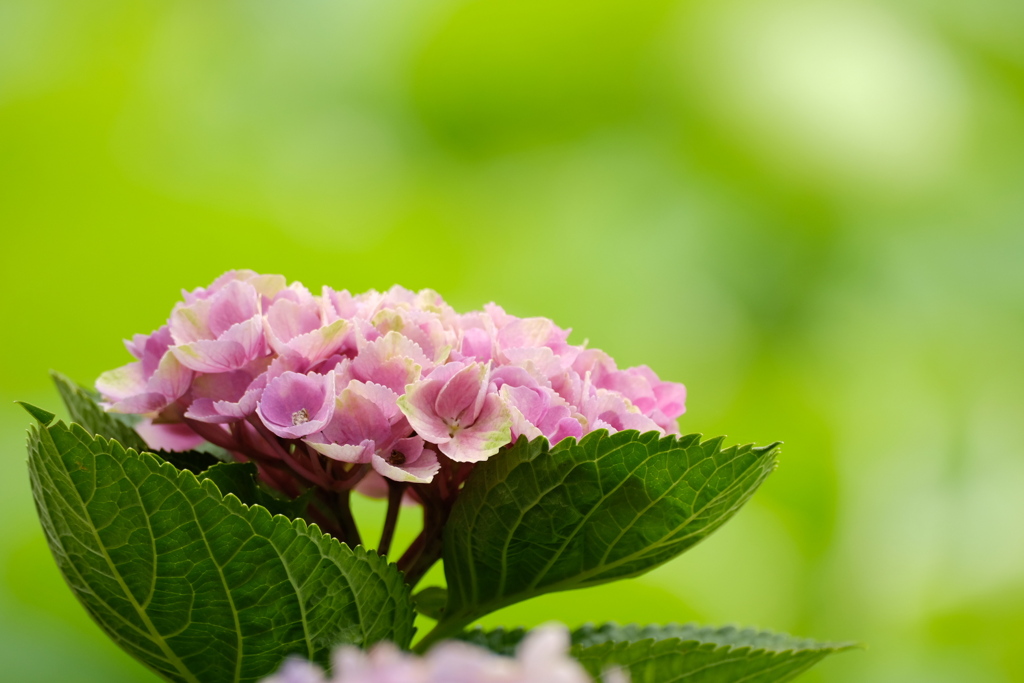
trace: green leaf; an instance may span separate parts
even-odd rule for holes
[[[773,632],[750,629],[703,627],[691,624],[684,625],[648,626],[606,624],[599,627],[588,625],[573,632],[571,654],[595,677],[609,668],[619,667],[629,672],[631,683],[666,683],[680,681],[688,683],[776,683],[790,680],[829,655],[856,647],[853,643],[824,643]],[[462,639],[505,655],[511,655],[526,633],[522,628],[509,631],[476,629],[462,635]]]
[[[45,426],[50,424],[56,416],[55,414],[23,401],[14,401],[23,407],[31,415],[38,421]]]
[[[524,627],[517,627],[509,630],[503,627],[487,630],[482,627],[477,627],[459,634],[455,638],[484,648],[501,655],[510,656],[514,655],[517,647],[524,638],[528,632]]]
[[[51,370],[51,375],[73,422],[79,424],[92,434],[116,441],[125,447],[139,451],[150,450],[147,445],[131,425],[128,417],[106,412],[98,403],[98,395],[82,387],[62,374]]]
[[[285,656],[293,653],[325,664],[331,647],[339,642],[366,645],[385,639],[406,647],[413,633],[413,612],[409,590],[399,572],[375,552],[349,548],[302,521],[271,515],[265,508],[244,506],[233,496],[223,496],[214,481],[200,481],[190,472],[182,472],[148,454],[125,450],[119,443],[91,435],[79,425],[34,425],[29,438],[29,471],[40,519],[53,554],[70,587],[103,630],[124,649],[168,680],[197,683],[255,681],[275,671]]]
[[[256,465],[250,462],[217,463],[199,474],[199,479],[208,479],[214,482],[224,495],[233,494],[247,505],[262,505],[272,514],[280,514],[293,519],[303,516],[314,489],[309,489],[305,494],[293,500],[280,498],[263,489],[259,484],[257,479],[258,471]]]
[[[182,452],[144,449],[146,452],[154,454],[163,460],[170,463],[180,470],[187,470],[197,475],[224,461],[209,453],[194,450]],[[242,498],[243,502],[250,503],[246,499]]]
[[[444,560],[449,596],[442,632],[450,633],[490,611],[543,593],[590,586],[643,573],[679,555],[719,527],[737,511],[775,466],[778,443],[759,448],[748,445],[721,449],[722,437],[702,442],[699,435],[663,437],[656,432],[625,431],[610,435],[604,429],[587,435],[579,442],[568,438],[551,449],[543,438],[528,443],[523,437],[504,452],[478,466],[466,484],[445,528]]]
[[[433,586],[424,589],[413,596],[414,605],[418,612],[434,620],[440,620],[444,613],[444,609],[448,599],[448,594],[447,589],[437,586]]]
[[[658,627],[618,627],[613,624],[597,628],[584,628],[574,634],[571,653],[594,677],[614,665],[628,671],[632,683],[663,683],[678,681],[689,683],[778,683],[793,679],[827,656],[854,647],[852,643],[821,643],[788,635],[750,629],[740,630],[734,627],[704,628],[693,625]]]
[[[114,440],[121,444],[139,451],[149,452],[169,462],[179,469],[186,469],[197,474],[223,461],[211,454],[195,450],[183,452],[155,451],[149,448],[133,427],[130,416],[106,412],[99,404],[99,395],[79,385],[62,374],[52,371],[52,377],[73,421],[95,435]],[[39,420],[47,425],[49,421]]]

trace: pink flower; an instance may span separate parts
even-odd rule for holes
[[[231,282],[237,281],[249,283],[263,297],[272,297],[288,285],[283,275],[263,275],[247,269],[228,271],[216,279],[210,286],[205,288],[201,287],[191,291],[181,290],[186,304],[191,304],[200,299],[207,299]]]
[[[522,366],[504,366],[492,371],[492,380],[499,389],[500,394],[510,408],[512,420],[512,436],[513,440],[524,434],[530,440],[543,436],[552,444],[570,436],[578,439],[582,437],[585,419],[574,410],[571,405],[548,385],[548,380],[541,374],[532,373]]]
[[[290,362],[285,358],[279,358],[270,363],[268,358],[255,360],[243,369],[221,373],[199,375],[193,383],[191,394],[192,399],[184,417],[203,422],[219,424],[238,421],[246,418],[254,413],[269,381],[286,371],[299,369],[296,363]]]
[[[685,412],[686,389],[682,384],[662,381],[647,365],[618,370],[614,361],[609,355],[597,349],[587,349],[581,353],[572,366],[581,375],[589,374],[591,383],[595,388],[613,391],[627,399],[645,415],[649,417],[666,433],[679,433],[676,419]]]
[[[382,453],[378,452],[373,455],[371,461],[374,470],[384,477],[398,482],[421,483],[429,483],[440,469],[440,464],[436,453],[431,448],[426,448],[423,439],[418,437],[400,439],[386,452]]]
[[[479,312],[473,312],[459,317],[457,328],[461,333],[461,337],[453,354],[453,360],[461,360],[485,362],[491,361],[495,358],[497,327],[490,316]]]
[[[399,285],[395,285],[382,296],[381,309],[417,310],[431,313],[442,317],[455,316],[454,311],[435,290],[425,289],[414,292]]]
[[[169,324],[171,335],[175,344],[171,349],[177,359],[185,366],[198,372],[215,373],[238,369],[267,353],[264,335],[260,296],[251,284],[238,280],[232,280],[206,298],[196,299],[190,304],[178,304],[172,313]]]
[[[146,418],[134,426],[135,430],[139,434],[149,447],[155,450],[176,451],[186,451],[196,448],[205,441],[203,437],[195,433],[185,423],[154,423],[152,419]]]
[[[358,319],[369,320],[382,304],[385,296],[374,290],[370,290],[364,293],[354,296],[346,290],[336,291],[325,285],[322,289],[321,303],[323,310],[324,319],[330,322],[338,319],[351,320]]]
[[[583,434],[582,416],[578,416],[569,404],[550,388],[504,385],[500,390],[500,394],[510,407],[512,416],[512,438],[515,439],[524,434],[530,441],[543,435],[553,445],[568,437],[581,438]]]
[[[453,460],[461,462],[477,462],[487,459],[511,440],[511,417],[509,409],[490,384],[490,364],[453,362],[437,368],[425,379],[407,387],[405,395],[399,398],[398,404],[417,433],[426,440],[437,445],[440,451]]]
[[[412,308],[383,309],[373,317],[372,322],[376,330],[383,335],[393,331],[402,335],[416,344],[429,360],[431,367],[445,362],[457,340],[455,332],[446,328],[441,320],[436,314]]]
[[[172,342],[169,330],[166,325],[149,335],[136,335],[131,342],[125,342],[130,352],[139,360],[114,370],[103,373],[96,381],[97,389],[109,403],[108,410],[114,412],[138,414],[156,413],[175,401],[187,392],[193,377],[193,372],[178,361],[168,350]]]
[[[563,626],[541,626],[529,633],[519,645],[514,658],[497,655],[477,646],[459,641],[443,641],[422,657],[403,652],[390,643],[379,643],[368,652],[349,646],[340,647],[333,656],[333,675],[328,677],[320,668],[297,659],[287,661],[279,672],[270,678],[264,679],[262,683],[591,683],[591,679],[582,666],[568,655],[570,641],[568,632]],[[626,683],[626,678],[619,673],[604,677],[605,683]]]
[[[345,346],[353,325],[341,318],[326,323],[321,303],[303,288],[293,286],[280,292],[267,310],[264,320],[264,328],[268,344],[275,353],[282,355],[291,355],[301,358],[311,366],[337,354]]]
[[[263,679],[262,683],[331,683],[321,668],[313,663],[293,657],[285,661],[281,668],[275,675]]]
[[[647,365],[620,370],[608,353],[568,344],[569,331],[542,317],[517,318],[492,302],[479,311],[459,315],[433,290],[412,291],[396,285],[382,294],[373,290],[355,295],[325,287],[317,297],[299,283],[288,284],[283,277],[242,270],[227,272],[207,287],[183,293],[184,301],[174,307],[167,325],[148,335],[137,335],[126,344],[136,361],[103,374],[96,383],[109,410],[144,415],[152,419],[140,425],[154,441],[173,447],[196,443],[200,433],[243,459],[280,454],[281,447],[293,451],[295,439],[330,459],[373,467],[363,482],[382,484],[385,479],[415,483],[431,482],[442,466],[440,453],[457,462],[482,462],[517,437],[546,438],[553,443],[598,429],[678,432],[677,418],[685,412],[685,386],[660,380]],[[367,467],[346,481],[351,468],[327,467],[323,475],[341,487],[357,485]],[[321,469],[322,462],[304,447],[289,467]],[[284,443],[274,443],[259,423],[247,424],[254,414]]]
[[[398,332],[390,331],[381,337],[363,345],[352,363],[351,370],[354,377],[362,381],[376,383],[387,387],[398,393],[402,392],[407,385],[418,380],[424,369],[429,370],[433,368],[433,364],[418,344]]]
[[[500,353],[509,363],[518,364],[524,360],[537,357],[537,351],[541,349],[549,349],[552,355],[558,358],[563,369],[571,366],[581,348],[569,345],[566,341],[570,331],[559,328],[549,319],[541,317],[515,319],[502,326],[497,334],[496,341]]]
[[[319,452],[335,460],[352,463],[369,463],[375,453],[389,451],[398,440],[410,436],[412,429],[397,405],[398,395],[387,387],[372,383],[366,383],[353,379],[338,394],[334,401],[335,408],[332,419],[317,433],[306,439],[306,443]]]
[[[294,372],[284,372],[267,384],[256,410],[264,425],[275,434],[283,438],[296,439],[321,431],[333,416],[335,405],[335,377],[333,372],[323,375],[312,373],[305,375]]]
[[[606,429],[611,433],[627,430],[637,430],[641,432],[657,431],[665,435],[665,430],[644,414],[627,399],[617,392],[604,389],[591,390],[589,397],[585,399],[580,407],[580,411],[586,420],[588,425],[587,432],[594,431],[598,429]]]
[[[647,366],[638,366],[628,369],[623,372],[636,378],[641,378],[646,384],[653,398],[652,402],[642,405],[634,400],[634,403],[668,433],[679,434],[677,418],[685,413],[686,389],[684,384],[660,380],[654,372]]]
[[[537,628],[528,634],[517,648],[516,661],[520,664],[522,681],[544,681],[548,683],[574,683],[590,680],[580,664],[568,656],[570,645],[570,634],[564,627],[549,625]]]
[[[425,448],[422,438],[410,436],[412,429],[397,405],[398,394],[383,386],[351,380],[336,398],[334,416],[321,432],[304,441],[319,453],[336,460],[352,463],[370,463],[376,472],[390,480],[418,483],[429,483],[440,468],[436,453]]]

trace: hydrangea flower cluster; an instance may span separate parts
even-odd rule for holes
[[[332,676],[328,677],[319,666],[297,659],[288,660],[277,674],[265,679],[261,683],[591,683],[591,679],[579,663],[568,655],[569,637],[567,630],[560,626],[544,626],[531,631],[519,646],[514,659],[497,655],[476,646],[461,641],[446,641],[436,646],[422,658],[399,650],[389,643],[380,643],[368,652],[350,646],[340,648],[335,652]],[[610,670],[603,678],[604,683],[627,683],[627,677],[618,670]]]
[[[424,530],[397,563],[413,583],[439,558],[441,531],[463,483],[475,466],[520,437],[545,437],[552,443],[598,430],[678,433],[676,418],[684,412],[685,387],[661,380],[646,366],[620,370],[605,352],[567,343],[568,333],[546,318],[517,318],[493,303],[482,310],[459,314],[431,289],[415,292],[396,286],[384,293],[370,291],[356,295],[324,287],[318,295],[282,277],[245,270],[227,272],[207,287],[184,292],[166,324],[149,335],[136,335],[125,344],[136,361],[101,375],[95,384],[108,411],[142,416],[135,428],[151,448],[172,451],[189,450],[209,441],[237,460],[256,463],[261,481],[292,499],[313,492],[306,514],[324,530],[354,547],[362,542],[349,502],[351,490],[390,500],[379,552],[388,554],[401,502],[424,505]]]
[[[278,275],[231,270],[206,287],[186,292],[163,327],[125,342],[135,360],[98,378],[99,398],[59,373],[53,376],[74,423],[67,424],[45,409],[24,403],[34,420],[28,441],[30,480],[45,535],[69,586],[111,638],[152,670],[173,680],[263,679],[263,683],[594,683],[626,683],[626,678],[664,681],[681,671],[710,673],[716,679],[787,680],[844,644],[817,643],[780,634],[677,626],[584,627],[572,639],[563,627],[546,627],[530,633],[464,633],[467,627],[499,609],[549,592],[577,589],[640,575],[684,552],[731,517],[775,467],[778,445],[722,447],[722,438],[674,437],[687,394],[681,384],[661,381],[647,366],[621,369],[602,351],[568,343],[569,332],[545,318],[517,318],[493,304],[459,314],[435,292],[394,288],[355,295],[325,287],[317,294]],[[387,499],[384,516],[379,543],[364,545],[351,502],[355,491]],[[444,560],[444,584],[412,592],[440,560]],[[405,505],[417,505],[423,526],[397,526]],[[171,624],[126,635],[117,623]],[[414,645],[417,615],[437,621]],[[145,586],[146,600],[131,599],[134,585]],[[513,639],[521,644],[514,658],[504,656]],[[390,552],[397,534],[405,546],[401,554]],[[332,674],[321,669],[333,652]],[[242,646],[259,634],[259,647]],[[475,639],[493,653],[462,640]]]
[[[165,325],[149,335],[137,335],[125,343],[136,361],[102,375],[96,384],[110,411],[147,416],[137,429],[154,449],[187,450],[207,440],[247,459],[267,464],[279,459],[307,482],[335,489],[353,487],[370,472],[391,481],[426,484],[445,466],[484,461],[519,436],[544,437],[553,443],[598,429],[679,432],[675,419],[684,412],[685,387],[660,380],[648,366],[620,369],[606,352],[567,343],[568,332],[545,318],[516,318],[493,303],[481,310],[459,315],[433,290],[413,292],[397,286],[384,293],[372,291],[357,295],[324,287],[319,297],[298,282],[288,285],[283,276],[231,270],[207,287],[186,292]],[[378,478],[363,485],[370,492],[383,490]]]

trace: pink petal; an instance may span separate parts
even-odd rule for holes
[[[573,417],[566,417],[559,420],[549,438],[551,445],[556,444],[566,438],[572,437],[578,440],[583,436],[584,431],[583,426],[579,420]]]
[[[657,401],[653,391],[647,379],[628,370],[611,372],[605,375],[600,382],[594,384],[598,387],[619,392],[628,399],[642,412],[646,413],[655,408]]]
[[[202,340],[179,346],[171,347],[171,351],[182,365],[197,372],[210,373],[218,373],[236,369],[241,367],[247,363],[249,359],[243,346],[237,342],[229,341]]]
[[[329,683],[322,669],[314,664],[290,656],[283,664],[276,674],[267,678],[261,679],[261,683]]]
[[[186,418],[202,422],[213,424],[223,424],[236,421],[236,418],[223,414],[215,408],[215,403],[212,399],[206,398],[196,398],[189,406],[184,415]]]
[[[687,393],[685,386],[683,384],[671,382],[660,382],[654,386],[654,391],[658,404],[658,409],[665,414],[667,418],[672,419],[678,418],[685,413],[685,404]]]
[[[275,274],[257,274],[247,270],[247,275],[242,279],[253,287],[260,296],[264,298],[272,298],[279,292],[285,289],[287,285],[286,279],[283,275]]]
[[[224,400],[214,402],[214,408],[220,414],[239,419],[244,419],[255,412],[268,380],[266,374],[255,380],[237,402],[232,402]]]
[[[136,431],[153,450],[186,451],[197,447],[206,441],[182,423],[156,424],[149,420],[144,420],[135,426]]]
[[[370,382],[357,382],[353,380],[348,386],[356,394],[377,406],[380,410],[390,421],[396,418],[400,412],[397,405],[398,394],[387,387]]]
[[[463,357],[483,362],[492,360],[493,356],[493,341],[490,334],[486,330],[478,328],[464,330],[460,350]]]
[[[400,308],[385,308],[374,315],[371,322],[376,329],[383,335],[393,331],[400,334],[415,343],[424,353],[427,359],[431,360],[430,366],[443,361],[454,341],[454,337],[449,335],[435,315],[406,307]]]
[[[238,401],[253,381],[252,375],[247,370],[236,370],[227,372],[214,374],[206,374],[198,376],[192,386],[192,395],[196,397],[208,398],[212,400]]]
[[[210,304],[208,300],[200,299],[189,305],[177,304],[171,314],[169,321],[169,329],[173,340],[176,345],[188,344],[201,340],[211,339],[215,337],[209,328],[208,323]]]
[[[435,411],[438,416],[449,421],[473,422],[476,417],[483,399],[483,394],[487,389],[488,367],[482,364],[472,363],[460,370],[450,379],[442,387],[435,401]]]
[[[117,402],[109,406],[109,412],[132,414],[145,414],[158,412],[167,406],[169,402],[166,396],[160,393],[141,393]]]
[[[210,303],[207,323],[208,329],[217,338],[234,325],[252,318],[260,313],[259,299],[256,291],[250,284],[237,280],[228,283],[210,299]]]
[[[198,376],[192,388],[193,400],[185,414],[188,418],[210,423],[226,423],[243,419],[254,413],[259,399],[269,379],[269,373],[265,372],[253,379],[250,370],[236,370],[238,371]]]
[[[582,408],[589,424],[589,431],[601,428],[606,428],[613,432],[634,429],[642,432],[655,431],[665,433],[660,426],[648,417],[644,415],[624,397],[620,394],[604,389],[598,389]]]
[[[484,310],[487,315],[495,326],[495,328],[499,330],[518,320],[516,317],[506,313],[502,307],[492,302],[484,306]]]
[[[139,360],[142,359],[144,352],[146,343],[150,335],[138,334],[134,334],[131,340],[123,340],[124,345],[132,356]]]
[[[288,299],[281,298],[274,302],[270,307],[265,317],[265,324],[271,344],[275,351],[280,352],[282,347],[294,338],[315,330],[321,327],[321,321],[317,304],[311,301],[307,305]]]
[[[351,324],[347,321],[339,319],[332,324],[292,338],[286,345],[290,351],[304,358],[310,363],[316,363],[329,357],[339,351],[345,345],[348,334],[352,328]]]
[[[177,359],[174,354],[169,352],[164,354],[155,372],[147,383],[147,390],[164,395],[167,403],[173,402],[185,394],[190,388],[194,373]]]
[[[349,463],[368,463],[376,450],[374,442],[369,440],[356,444],[322,443],[308,438],[304,442],[320,453],[332,459]]]
[[[373,455],[372,460],[372,465],[375,471],[387,478],[397,482],[429,483],[440,469],[440,464],[436,455],[430,449],[424,449],[422,454],[414,463],[400,466],[392,465],[379,455]]]
[[[531,421],[527,419],[519,409],[510,405],[511,429],[511,436],[512,440],[518,439],[519,436],[525,435],[529,441],[543,436],[543,432],[535,425]]]
[[[97,390],[107,399],[115,401],[124,400],[130,396],[142,393],[146,390],[146,380],[143,374],[142,362],[133,362],[119,368],[105,372],[99,376],[95,384]]]
[[[517,387],[526,387],[535,388],[547,383],[542,378],[535,375],[523,367],[508,365],[493,369],[490,379],[499,389],[505,385],[509,385]]]
[[[235,324],[219,337],[219,340],[227,342],[236,342],[242,346],[247,362],[263,356],[267,354],[262,318],[258,315],[250,319]]]
[[[541,378],[549,378],[561,373],[572,366],[572,356],[557,355],[552,349],[546,347],[531,347],[527,348],[506,349],[503,353],[510,363],[523,367],[536,377]]]
[[[304,375],[293,372],[286,372],[269,381],[257,408],[256,413],[268,429],[282,438],[300,438],[321,431],[328,423],[333,415],[335,407],[334,373],[324,376],[312,374]],[[304,422],[297,419],[302,412]]]
[[[477,420],[472,426],[460,429],[445,443],[438,444],[439,449],[451,459],[460,462],[477,462],[485,460],[511,441],[511,414],[508,407],[497,393],[487,393]]]
[[[443,386],[440,380],[427,379],[410,386],[404,395],[399,397],[397,402],[400,409],[418,435],[435,444],[446,441],[450,438],[449,429],[445,423],[435,412],[434,406],[438,394]]]
[[[550,398],[540,391],[527,387],[505,385],[500,392],[502,397],[512,406],[518,409],[521,414],[533,424],[538,424],[551,403]]]
[[[561,330],[549,319],[541,317],[536,317],[516,320],[510,323],[498,332],[498,345],[503,349],[544,346],[564,342],[570,332],[566,330]]]
[[[407,385],[419,379],[422,368],[430,367],[430,362],[418,345],[402,335],[395,332],[388,332],[386,335],[365,345],[353,361],[352,368],[353,375],[358,379],[368,382],[372,382],[386,386],[397,392],[403,391]]]
[[[164,325],[147,337],[141,347],[142,353],[141,357],[144,375],[148,378],[156,371],[167,350],[173,343],[168,326]]]
[[[365,440],[370,440],[382,445],[389,437],[391,433],[389,418],[381,407],[359,392],[361,384],[358,380],[352,380],[346,388],[342,390],[335,400],[334,418],[324,427],[323,434],[325,440],[336,443],[349,444],[359,443]]]

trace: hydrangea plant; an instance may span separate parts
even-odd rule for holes
[[[687,394],[683,385],[661,380],[648,366],[620,369],[606,352],[567,342],[569,333],[546,318],[516,318],[494,304],[460,315],[432,290],[352,293],[324,287],[319,296],[281,276],[233,270],[206,287],[186,292],[160,329],[125,342],[135,360],[98,378],[95,393],[54,374],[72,423],[33,405],[28,448],[31,482],[44,532],[67,583],[100,627],[124,649],[166,680],[205,683],[268,681],[581,683],[603,676],[606,681],[770,682],[788,680],[848,643],[821,643],[768,632],[692,626],[584,626],[570,633],[553,625],[536,631],[468,629],[482,615],[531,597],[638,576],[684,552],[730,519],[775,467],[779,445],[723,447],[723,439],[678,434]],[[383,535],[372,549],[361,536],[351,505],[352,493],[387,499]],[[413,505],[421,510],[422,526],[414,541],[399,553],[391,548],[399,513]],[[416,588],[428,570],[442,560],[447,587]],[[413,646],[416,612],[437,621]]]

